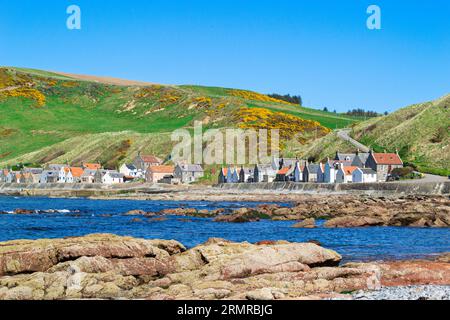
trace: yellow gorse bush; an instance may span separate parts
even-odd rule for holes
[[[43,94],[39,91],[35,89],[31,88],[17,88],[17,89],[0,92],[1,95],[5,97],[19,97],[31,99],[36,101],[37,105],[41,107],[45,105],[46,99],[45,95]]]
[[[290,139],[296,136],[300,142],[306,142],[306,136],[313,133],[319,137],[323,136],[330,132],[331,130],[323,126],[317,121],[306,120],[293,115],[280,112],[276,112],[263,108],[255,108],[241,107],[235,115],[236,119],[239,123],[239,127],[245,129],[279,129],[280,137],[285,140]]]
[[[266,95],[250,91],[245,90],[241,90],[231,89],[233,90],[228,90],[228,94],[232,96],[238,97],[247,100],[259,101],[264,102],[269,102],[287,104],[291,104],[291,103],[281,100],[270,97]]]

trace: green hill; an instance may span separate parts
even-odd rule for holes
[[[389,115],[372,119],[352,125],[351,136],[355,139],[367,146],[371,146],[375,151],[382,152],[386,150],[392,152],[398,151],[403,160],[423,172],[445,175],[450,175],[450,94],[437,100],[414,105],[400,109]],[[322,138],[303,146],[299,146],[296,152],[302,156],[310,156],[320,159],[334,155],[337,150],[344,152],[355,151],[353,146],[339,139],[334,132]]]
[[[24,162],[28,163],[69,162],[75,164],[81,161],[100,161],[112,167],[135,156],[139,151],[154,153],[164,158],[171,151],[170,132],[178,128],[191,128],[195,120],[202,121],[204,129],[234,127],[281,128],[283,139],[288,140],[296,131],[301,131],[305,137],[295,142],[300,144],[328,133],[330,129],[341,128],[356,123],[357,119],[343,115],[296,106],[255,92],[233,89],[196,86],[175,86],[133,82],[118,79],[71,75],[29,69],[5,67],[0,69],[0,166]]]

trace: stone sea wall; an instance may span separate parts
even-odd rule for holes
[[[278,182],[268,183],[225,184],[219,184],[214,187],[225,190],[238,190],[243,192],[262,191],[283,191],[295,193],[353,193],[376,194],[387,194],[391,193],[402,194],[425,194],[442,195],[450,193],[450,180],[443,182],[414,182],[416,181],[400,182],[372,183],[336,184],[313,183]]]
[[[146,193],[152,194],[163,193],[167,193],[175,191],[174,186],[166,185],[160,185],[141,183],[136,183],[109,185],[95,183],[93,184],[62,184],[58,183],[42,184],[33,183],[29,184],[5,183],[0,183],[0,195],[9,195],[13,196],[17,195],[24,196],[65,196],[76,197],[103,196],[123,194]]]

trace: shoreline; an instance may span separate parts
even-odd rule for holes
[[[330,195],[381,196],[395,197],[406,195],[438,195],[445,196],[450,194],[450,181],[440,182],[421,182],[410,181],[406,182],[398,182],[363,184],[323,184],[280,182],[272,183],[226,184],[210,186],[202,185],[175,185],[153,184],[130,184],[112,185],[88,184],[0,184],[0,195],[13,196],[39,196],[57,198],[83,198],[107,200],[127,199],[132,200],[162,200],[185,201],[236,201],[259,202],[291,202],[308,195],[312,196],[317,195],[325,196]]]
[[[381,299],[388,293],[391,298],[412,296],[404,291],[411,286],[422,286],[430,299],[448,296],[438,290],[450,286],[450,254],[446,253],[432,259],[418,259],[391,261],[342,262],[342,257],[339,253],[316,244],[282,241],[263,241],[253,244],[246,242],[234,242],[214,237],[199,245],[188,249],[178,241],[123,237],[111,234],[92,234],[87,236],[54,239],[22,240],[0,242],[0,300],[121,299],[175,300],[179,299],[198,300],[279,300],[332,299],[359,299],[366,296]]]

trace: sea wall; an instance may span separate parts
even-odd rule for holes
[[[440,182],[419,182],[410,181],[406,182],[367,183],[332,184],[318,183],[275,182],[271,183],[251,183],[229,184],[219,184],[214,187],[225,190],[247,192],[276,191],[298,193],[353,193],[376,194],[388,194],[392,193],[397,194],[432,194],[439,195],[450,194],[450,181]]]
[[[32,184],[0,183],[0,195],[41,196],[82,197],[97,196],[103,196],[123,194],[134,194],[138,193],[147,194],[168,193],[179,190],[169,185],[161,185],[142,183],[133,183],[109,185],[101,184],[62,184],[58,183],[42,184]]]

